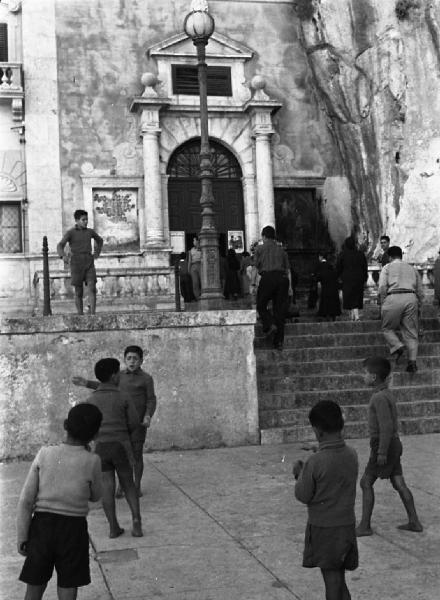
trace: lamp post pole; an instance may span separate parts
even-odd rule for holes
[[[219,246],[218,235],[215,225],[214,198],[212,188],[213,171],[209,144],[208,119],[206,46],[214,30],[214,20],[208,12],[207,2],[202,2],[203,7],[198,8],[187,15],[184,25],[185,32],[192,40],[197,50],[200,105],[200,127],[201,133],[200,166],[201,194],[200,200],[202,223],[199,235],[201,254],[201,300],[214,299],[222,297],[220,282],[219,255]],[[193,6],[198,7],[201,3],[193,2]]]

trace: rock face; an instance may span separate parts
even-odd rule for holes
[[[440,180],[440,1],[423,0],[301,0],[296,3],[301,42],[306,53],[311,75],[310,80],[338,151],[342,170],[349,182],[352,223],[358,237],[370,250],[374,250],[381,234],[386,233],[391,237],[392,244],[401,245],[409,261],[421,262],[436,256],[439,246],[437,226],[440,218],[439,192]],[[334,199],[329,208],[329,222],[337,206]]]

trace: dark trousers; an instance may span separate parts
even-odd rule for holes
[[[269,271],[262,274],[259,284],[257,294],[257,301],[256,305],[258,313],[262,321],[263,331],[267,332],[272,324],[275,324],[277,331],[274,337],[274,345],[282,344],[284,340],[284,326],[288,301],[289,279],[285,274],[279,271]],[[268,302],[272,301],[273,316],[268,309]]]

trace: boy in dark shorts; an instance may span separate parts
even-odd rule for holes
[[[75,226],[67,231],[57,246],[57,252],[60,258],[64,260],[64,247],[69,241],[71,253],[71,284],[75,290],[75,303],[78,314],[83,314],[83,283],[87,284],[90,310],[90,314],[95,314],[96,310],[96,273],[94,263],[94,259],[98,258],[103,245],[103,239],[92,229],[87,228],[88,220],[88,214],[85,210],[77,209],[74,214]],[[95,250],[92,255],[91,239],[95,239]]]
[[[115,538],[125,533],[117,521],[115,501],[115,471],[119,479],[132,515],[132,535],[136,537],[143,536],[141,521],[139,501],[133,478],[133,466],[134,462],[130,436],[140,425],[139,418],[133,404],[123,397],[118,387],[120,376],[120,365],[118,360],[113,358],[105,358],[98,361],[95,366],[95,375],[100,382],[97,388],[87,401],[95,405],[101,410],[103,417],[101,428],[96,440],[95,452],[101,457],[103,480],[102,502],[104,511],[110,527],[109,538]]]
[[[306,462],[296,461],[293,467],[293,473],[297,482],[295,486],[295,497],[308,506],[308,520],[306,529],[303,567],[320,567],[325,586],[326,600],[350,600],[351,596],[345,581],[345,571],[357,569],[358,563],[358,553],[355,529],[355,515],[354,511],[358,470],[358,461],[356,451],[346,444],[342,436],[344,421],[339,405],[332,401],[320,401],[310,410],[309,419],[320,447]]]
[[[90,584],[89,551],[89,542],[87,526],[88,502],[100,500],[102,486],[100,458],[89,451],[88,443],[97,435],[102,419],[102,414],[96,406],[85,403],[71,408],[64,423],[66,434],[64,444],[41,447],[31,466],[19,499],[17,513],[17,538],[18,552],[26,558],[19,579],[27,584],[25,600],[41,600],[55,567],[57,572],[58,598],[62,600],[76,600],[77,588]]]
[[[391,391],[388,387],[387,379],[391,371],[391,363],[384,357],[370,357],[364,363],[366,384],[372,386],[374,390],[368,408],[368,418],[370,438],[370,457],[360,483],[362,491],[362,518],[356,530],[357,536],[368,536],[373,534],[371,527],[371,518],[375,500],[373,487],[377,478],[390,479],[392,486],[399,494],[408,515],[408,522],[397,527],[402,530],[417,532],[424,531],[417,515],[412,494],[404,481],[401,461],[402,445],[398,435],[398,421],[396,404]]]
[[[124,360],[126,369],[120,372],[119,388],[124,397],[134,404],[140,420],[140,426],[131,435],[131,439],[134,458],[134,479],[139,498],[142,495],[141,488],[141,481],[144,469],[143,452],[147,432],[156,409],[157,404],[153,380],[152,376],[141,368],[143,360],[143,350],[138,346],[132,345],[126,347],[124,351]],[[73,384],[97,390],[98,382],[76,376],[72,378]],[[119,484],[115,497],[122,497],[122,490]]]

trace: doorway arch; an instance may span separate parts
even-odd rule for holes
[[[201,214],[200,197],[201,193],[200,170],[200,138],[195,138],[178,147],[171,156],[167,167],[168,181],[168,206],[170,231],[185,231],[186,251],[191,247],[194,235],[198,235],[201,228]],[[225,146],[216,140],[209,139],[213,172],[213,193],[215,201],[215,219],[216,229],[219,234],[220,252],[225,253],[227,248],[228,232],[235,231],[242,231],[242,247],[236,248],[239,252],[245,249],[244,230],[245,232],[242,174],[241,168],[237,159]]]

